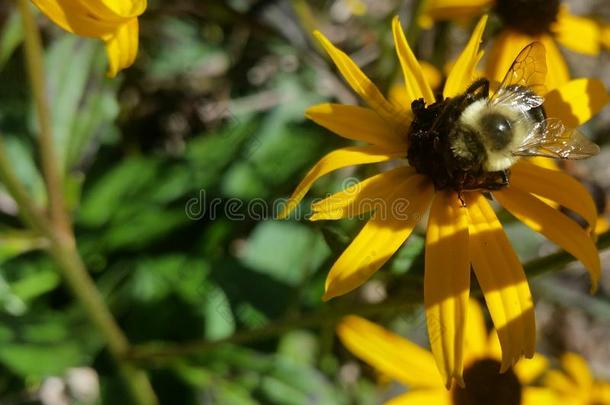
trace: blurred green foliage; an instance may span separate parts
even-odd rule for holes
[[[360,221],[309,224],[302,218],[283,222],[273,221],[272,205],[288,195],[309,167],[327,151],[348,143],[304,120],[304,109],[334,93],[324,91],[331,71],[316,53],[289,2],[243,1],[191,1],[163,2],[156,0],[142,19],[139,62],[115,81],[105,78],[106,61],[102,44],[63,33],[41,16],[46,48],[46,66],[56,146],[67,181],[65,192],[74,216],[79,250],[111,309],[133,343],[181,343],[196,340],[218,340],[287,319],[330,310],[337,304],[320,302],[324,280],[330,265],[360,226]],[[101,378],[102,403],[123,405],[126,396],[101,341],[62,283],[53,263],[41,250],[43,241],[19,228],[15,206],[2,189],[0,201],[0,403],[31,403],[40,384],[49,376],[64,376],[71,367],[94,366]],[[375,378],[367,367],[368,380],[345,372],[346,351],[335,346],[333,325],[322,320],[312,328],[294,330],[240,345],[228,344],[184,358],[142,361],[150,367],[154,386],[164,404],[369,404],[376,403]],[[39,203],[46,201],[45,190],[35,156],[36,127],[24,69],[20,25],[10,7],[0,6],[0,131],[10,147],[10,157],[20,177]],[[403,294],[399,281],[411,272],[421,275],[423,237],[416,234],[378,276],[387,283],[390,294]],[[320,180],[302,206],[332,190],[339,190],[346,175],[361,178],[375,169],[366,166],[357,172],[344,172]],[[380,37],[382,55],[389,53],[388,12],[381,18],[362,17],[356,29]],[[393,56],[367,67],[367,72],[389,84],[396,68]],[[515,225],[514,230],[524,246],[539,246],[539,239]],[[411,330],[423,331],[420,317],[403,318]],[[347,306],[364,302],[356,292],[344,299]],[[321,0],[313,8],[321,11],[321,22],[330,9]],[[249,216],[246,208],[264,204],[268,208]]]

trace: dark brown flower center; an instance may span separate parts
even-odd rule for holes
[[[483,359],[476,362],[464,370],[464,375],[465,389],[458,386],[452,389],[452,404],[457,405],[518,405],[521,403],[522,389],[520,382],[517,377],[511,369],[501,374],[500,371],[501,364],[497,360],[489,359]]]
[[[504,24],[516,30],[529,35],[537,35],[550,32],[551,25],[557,20],[557,16],[559,12],[560,0],[496,0],[495,12],[500,16]]]

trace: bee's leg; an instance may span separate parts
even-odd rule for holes
[[[465,94],[471,98],[477,99],[482,98],[487,98],[489,95],[490,81],[484,78],[480,78],[473,83],[468,87]],[[480,92],[476,92],[479,90],[480,88]]]
[[[502,181],[502,185],[506,187],[507,186],[509,185],[509,172],[506,170],[504,170],[500,172],[501,179]]]
[[[488,80],[484,79],[483,79],[484,81],[482,89],[483,94],[484,98],[488,98],[489,96],[490,87],[490,83]]]
[[[457,192],[457,194],[458,198],[461,204],[461,207],[466,207],[466,203],[464,198],[463,195],[462,190],[461,190]]]

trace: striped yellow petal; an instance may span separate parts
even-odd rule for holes
[[[546,112],[549,117],[558,118],[569,128],[575,128],[587,122],[610,102],[610,96],[603,82],[595,79],[577,79],[566,83],[554,90],[546,94],[544,106]]]
[[[534,230],[541,233],[582,262],[589,271],[592,282],[592,290],[596,289],[601,270],[599,255],[594,242],[581,226],[564,214],[550,207],[531,194],[521,191],[516,188],[508,188],[493,193],[498,202],[521,221]]]
[[[528,385],[534,382],[537,378],[541,376],[548,367],[549,363],[548,359],[544,356],[538,353],[536,353],[532,359],[528,359],[520,361],[514,366],[513,370],[523,385]]]
[[[598,23],[590,19],[573,15],[569,11],[567,7],[561,7],[556,23],[551,28],[556,38],[559,43],[572,51],[593,56],[600,54],[601,29]]]
[[[488,336],[484,317],[480,304],[474,299],[470,299],[469,303],[465,337],[465,362],[470,362],[478,358],[482,358],[485,356],[487,349],[487,342]]]
[[[297,187],[283,209],[278,215],[278,219],[284,219],[296,208],[298,204],[317,179],[331,172],[344,167],[355,165],[381,162],[400,156],[401,152],[390,151],[386,149],[375,146],[356,146],[339,149],[329,153],[317,162]]]
[[[100,19],[95,15],[91,13],[89,9],[79,1],[69,2],[54,0],[32,0],[35,5],[49,18],[56,24],[65,30],[81,36],[94,37],[100,38],[105,35],[109,35],[115,31],[117,27],[117,23],[113,21],[107,21]]]
[[[476,77],[476,68],[482,56],[482,52],[479,51],[480,45],[487,20],[486,14],[480,20],[475,28],[473,33],[467,45],[454,64],[448,76],[445,84],[443,93],[445,97],[453,97],[464,92],[472,83]]]
[[[385,209],[386,203],[385,197],[393,194],[396,184],[399,184],[409,177],[415,174],[414,168],[409,167],[400,167],[377,175],[350,186],[344,190],[312,204],[313,215],[310,218],[311,221],[322,220],[331,220],[345,218],[354,218],[360,215],[373,211],[381,209]]]
[[[386,209],[376,211],[371,218],[352,242],[334,264],[326,280],[324,300],[348,293],[362,284],[384,264],[399,248],[408,237],[427,209],[433,196],[433,186],[425,176],[413,175],[395,187],[395,193],[386,200]]]
[[[497,37],[492,45],[486,65],[486,77],[496,81],[501,82],[513,63],[515,59],[524,47],[535,41],[540,41],[545,48],[547,61],[547,71],[545,84],[547,89],[554,89],[569,81],[569,72],[565,61],[560,51],[551,36],[547,35],[533,37],[513,30],[506,29]]]
[[[470,284],[470,264],[468,252],[468,215],[454,192],[437,192],[431,206],[426,236],[424,291],[424,299],[429,338],[432,351],[446,387],[450,388],[454,379],[463,386],[464,340]]]
[[[380,146],[384,146],[388,148],[397,148],[404,147],[406,152],[407,140],[405,134],[400,134],[386,121],[379,116],[376,112],[366,108],[348,105],[325,103],[308,108],[305,114],[307,118],[335,133],[345,138],[357,141],[361,141]]]
[[[119,71],[132,65],[137,55],[138,49],[138,40],[139,24],[137,19],[133,19],[128,22],[120,26],[114,34],[110,36],[105,40],[107,53],[109,62],[109,66],[107,75],[114,78]]]
[[[429,84],[426,80],[420,65],[407,42],[406,38],[401,26],[398,16],[393,18],[392,26],[393,36],[397,54],[401,65],[408,99],[412,101],[422,98],[428,104],[434,103],[435,98]]]
[[[531,359],[535,351],[535,325],[532,296],[522,266],[490,205],[479,192],[466,194],[466,201],[470,222],[469,232],[470,236],[470,253],[472,265],[484,295],[502,347],[502,372],[512,365],[523,355]]]
[[[593,385],[593,377],[590,372],[587,362],[579,355],[575,353],[565,353],[561,358],[561,363],[563,368],[567,374],[581,389],[590,390]]]
[[[559,399],[553,391],[547,388],[539,387],[524,387],[522,392],[522,396],[521,405],[556,405],[559,403]]]
[[[595,203],[587,189],[578,181],[572,177],[561,171],[544,168],[524,160],[519,160],[511,169],[510,187],[525,192],[531,193],[543,198],[553,201],[573,211],[582,217],[588,223],[592,225],[597,222],[597,211]]]
[[[396,397],[384,403],[384,405],[452,405],[453,403],[451,393],[443,389],[439,390],[435,389],[428,389],[424,390],[419,390],[411,391]]]
[[[342,319],[337,328],[337,333],[343,344],[354,354],[384,374],[404,384],[414,387],[441,388],[442,384],[437,371],[434,366],[434,360],[430,353],[411,342],[375,324],[357,316],[349,316]]]
[[[356,93],[387,122],[393,124],[402,129],[407,129],[409,124],[409,117],[402,114],[388,101],[385,98],[379,90],[353,61],[343,52],[337,48],[320,32],[316,31],[314,34],[333,61],[345,79]]]

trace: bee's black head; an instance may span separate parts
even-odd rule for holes
[[[551,25],[557,20],[557,16],[559,12],[560,0],[496,0],[495,10],[502,20],[504,24],[516,30],[529,35],[538,35],[550,32]]]

